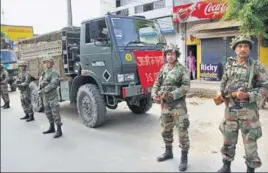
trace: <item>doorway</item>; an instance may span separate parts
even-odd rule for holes
[[[187,45],[187,53],[186,64],[189,70],[190,74],[190,79],[192,80],[196,80],[197,78],[197,45]],[[192,57],[189,56],[191,55]]]

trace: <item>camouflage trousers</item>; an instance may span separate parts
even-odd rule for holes
[[[55,95],[47,94],[43,96],[44,105],[44,109],[47,117],[49,121],[49,123],[55,123],[57,125],[61,125],[61,124],[60,107],[57,95]]]
[[[243,142],[245,150],[245,155],[244,157],[246,161],[246,165],[252,168],[256,168],[261,167],[262,163],[258,155],[257,148],[257,141],[262,135],[262,131],[261,124],[259,120],[259,113],[256,104],[252,109],[246,108],[235,110],[231,110],[227,107],[225,110],[225,116],[219,127],[219,128],[223,135],[224,141],[223,146],[221,150],[222,156],[224,160],[233,161],[234,159],[236,146],[238,139],[239,129],[241,129],[242,139],[243,137]]]
[[[29,114],[30,115],[34,114],[32,107],[31,101],[31,97],[29,91],[30,90],[21,90],[20,95],[21,101],[21,105],[25,113],[25,114]]]
[[[187,151],[189,150],[190,144],[188,133],[188,129],[190,124],[186,108],[176,108],[172,109],[167,109],[163,111],[163,109],[162,108],[162,113],[160,117],[161,125],[163,128],[162,135],[164,142],[166,146],[172,146],[173,140],[173,130],[175,126],[178,132],[179,143],[179,147],[183,149],[181,150]]]
[[[8,85],[6,84],[2,84],[1,86],[0,84],[1,89],[0,87],[1,91],[0,89],[0,95],[2,96],[2,100],[3,99],[5,103],[10,101],[9,96],[8,89]]]

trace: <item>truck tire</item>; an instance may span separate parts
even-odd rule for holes
[[[35,82],[31,82],[29,85],[31,94],[31,101],[32,107],[34,112],[43,112],[44,110],[43,102],[41,97],[40,97],[38,93],[37,84]]]
[[[147,96],[147,97],[140,100],[140,106],[128,104],[130,103],[128,101],[127,104],[129,108],[133,113],[137,114],[141,114],[145,113],[151,109],[152,105],[152,101],[151,97]]]
[[[100,92],[94,84],[85,84],[80,87],[77,94],[77,105],[78,113],[81,119],[85,125],[91,128],[99,127],[100,126],[104,124],[106,119],[106,105],[102,96]]]

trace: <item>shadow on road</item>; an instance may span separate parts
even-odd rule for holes
[[[151,126],[155,124],[159,127],[158,118],[160,116],[148,113],[142,114],[135,114],[133,113],[128,109],[123,108],[121,105],[116,110],[112,110],[107,108],[107,118],[106,123],[97,129],[104,130],[109,129],[107,130],[116,129],[123,129],[121,128],[133,129],[142,128],[146,126]],[[62,103],[61,104],[61,115],[65,118],[77,121],[83,125],[78,115],[76,107],[74,104],[70,104],[70,102],[64,102]]]

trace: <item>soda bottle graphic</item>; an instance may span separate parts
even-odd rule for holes
[[[198,2],[197,2],[195,3],[194,3],[188,7],[186,8],[184,8],[178,9],[176,13],[177,13],[177,20],[179,21],[183,21],[187,20],[193,11],[197,8]]]

